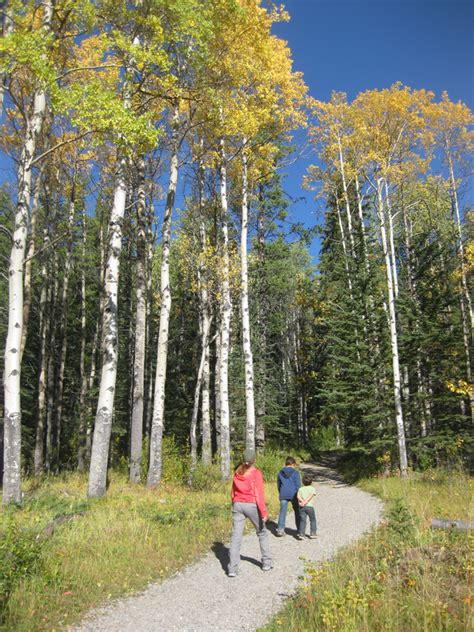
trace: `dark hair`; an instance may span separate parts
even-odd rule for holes
[[[236,474],[242,475],[255,464],[253,463],[241,462],[237,467],[235,471]]]
[[[295,465],[296,463],[295,459],[293,457],[289,456],[286,459],[285,464],[286,466]]]
[[[310,485],[313,481],[313,479],[311,475],[309,474],[304,474],[302,478],[302,482],[304,486],[306,486]]]

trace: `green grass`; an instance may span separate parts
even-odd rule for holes
[[[386,502],[387,514],[383,525],[351,547],[341,552],[335,559],[320,566],[308,565],[303,583],[297,595],[269,625],[263,628],[266,632],[302,632],[309,631],[366,632],[421,632],[464,631],[470,629],[473,599],[469,591],[469,580],[472,576],[472,533],[430,529],[431,517],[472,519],[472,480],[460,473],[428,472],[420,475],[413,474],[409,480],[403,481],[395,477],[361,481],[361,487],[379,496]]]
[[[162,483],[156,490],[147,490],[141,485],[128,484],[125,473],[111,472],[109,489],[105,498],[86,500],[87,481],[84,475],[72,474],[41,480],[30,479],[24,482],[25,499],[23,506],[0,509],[0,628],[11,631],[49,631],[74,624],[88,610],[111,598],[142,589],[150,582],[165,578],[211,549],[214,542],[227,542],[230,535],[230,483],[221,483],[217,466],[197,469],[193,490],[179,481],[187,479],[186,466],[174,460],[173,471],[166,467]],[[278,512],[278,500],[275,482],[278,470],[282,467],[286,453],[269,451],[259,457],[258,466],[265,472],[267,501],[272,515]],[[54,530],[44,531],[54,523]]]

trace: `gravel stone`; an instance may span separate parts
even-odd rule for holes
[[[268,622],[282,607],[285,600],[294,594],[304,571],[305,561],[322,562],[330,558],[340,549],[356,540],[381,520],[382,503],[371,495],[355,487],[346,485],[335,471],[319,465],[307,464],[300,468],[313,474],[317,493],[315,503],[318,526],[318,538],[297,540],[293,512],[287,515],[286,537],[276,537],[276,519],[268,523],[274,567],[270,572],[262,572],[258,540],[254,532],[245,536],[242,543],[240,573],[234,578],[227,577],[228,546],[216,541],[210,553],[192,565],[160,583],[152,584],[142,593],[118,600],[88,614],[81,624],[73,628],[77,632],[223,632],[253,631]]]

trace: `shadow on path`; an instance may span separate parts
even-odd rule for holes
[[[221,542],[217,541],[212,544],[211,549],[216,557],[219,561],[223,570],[227,573],[228,566],[229,560],[229,548]],[[243,561],[245,561],[256,566],[261,567],[261,561],[251,557],[246,556],[241,554],[240,558]]]

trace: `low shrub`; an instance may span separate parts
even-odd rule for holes
[[[29,529],[21,528],[11,516],[7,516],[0,529],[0,622],[3,621],[9,596],[22,580],[32,575],[39,570],[41,563],[41,555],[42,543],[38,534]]]

